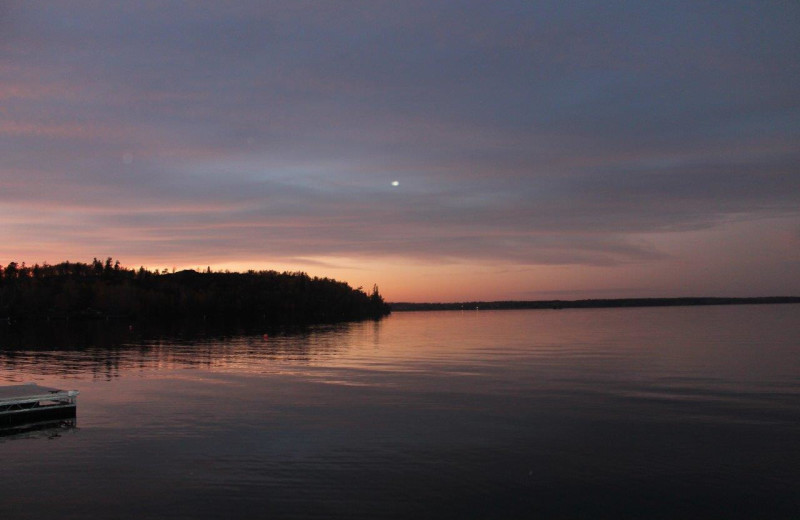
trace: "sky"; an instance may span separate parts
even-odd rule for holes
[[[436,1],[36,2],[0,0],[0,264],[84,261],[112,256],[126,267],[301,271],[336,278],[369,290],[375,282],[388,301],[502,300],[680,296],[800,295],[800,3],[793,1]]]

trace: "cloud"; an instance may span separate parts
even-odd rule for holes
[[[669,259],[649,235],[711,228],[727,221],[780,215],[797,218],[800,205],[800,89],[798,57],[800,8],[757,4],[756,15],[743,5],[593,3],[371,2],[366,3],[244,2],[234,6],[108,2],[100,6],[79,3],[47,7],[12,2],[1,14],[0,50],[8,57],[0,68],[0,212],[9,218],[0,233],[2,255],[71,243],[106,254],[199,259],[363,257],[403,257],[419,262],[483,262],[560,265],[620,265]]]

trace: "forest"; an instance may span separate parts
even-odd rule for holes
[[[104,262],[95,258],[91,263],[69,262],[28,266],[14,262],[0,268],[0,320],[11,322],[31,322],[51,320],[94,320],[98,319],[223,321],[254,322],[274,324],[291,323],[324,323],[376,318],[389,314],[390,310],[375,285],[369,295],[360,288],[354,289],[346,283],[328,278],[311,277],[303,272],[249,271],[243,273],[185,270],[177,272],[151,271],[141,267],[137,270],[124,267],[110,256]]]

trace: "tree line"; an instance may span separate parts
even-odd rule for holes
[[[526,309],[551,309],[555,310],[566,309],[641,307],[692,306],[721,305],[768,304],[779,304],[800,303],[800,297],[779,297],[689,297],[667,298],[636,298],[614,299],[513,301],[484,301],[429,303],[396,302],[391,304],[392,311],[428,311],[451,310],[503,310]]]
[[[313,323],[347,321],[385,316],[391,311],[374,285],[370,295],[360,288],[354,289],[344,282],[328,278],[311,277],[304,272],[250,271],[242,273],[186,270],[170,273],[166,270],[128,269],[110,257],[103,262],[95,258],[91,263],[69,262],[28,266],[14,262],[0,268],[0,320],[20,321],[126,318],[130,319],[228,321],[279,323]]]

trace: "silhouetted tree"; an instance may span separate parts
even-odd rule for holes
[[[185,270],[170,274],[166,269],[151,272],[142,267],[137,270],[126,269],[109,257],[104,263],[94,258],[91,264],[65,262],[51,266],[46,264],[29,268],[10,262],[0,273],[0,317],[18,320],[100,318],[120,317],[156,319],[183,319],[202,318],[249,321],[258,320],[276,323],[294,321],[303,322],[341,321],[383,316],[389,313],[389,308],[380,295],[376,284],[370,295],[345,283],[327,278],[313,278],[302,272],[250,271],[242,273]]]

